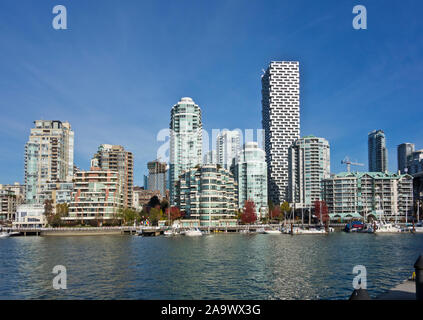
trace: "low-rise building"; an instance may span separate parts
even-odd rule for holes
[[[44,214],[44,205],[40,204],[26,204],[18,206],[15,220],[13,223],[13,228],[39,228],[43,227],[47,224],[47,220]]]
[[[67,220],[105,220],[116,219],[119,209],[123,207],[124,194],[122,188],[121,177],[117,171],[103,170],[97,167],[92,167],[90,171],[80,171],[75,173],[74,180],[74,187],[72,193],[72,199],[69,208],[69,217],[62,219]]]
[[[16,216],[17,207],[24,202],[24,189],[26,188],[18,183],[16,183],[12,185],[0,185],[0,221],[7,221],[11,222],[11,221],[15,220]]]
[[[358,215],[367,218],[379,219],[379,212],[383,212],[385,219],[396,219],[400,220],[405,219],[406,215],[410,218],[413,212],[413,176],[406,174],[398,174],[379,172],[344,172],[323,180],[323,195],[331,218],[350,218]]]
[[[185,217],[189,219],[200,220],[200,226],[217,225],[221,219],[233,219],[237,210],[238,205],[237,194],[237,185],[232,174],[228,170],[224,169],[219,165],[211,164],[199,166],[186,171],[180,176],[176,186],[176,203],[182,212],[185,212]]]
[[[72,201],[72,195],[74,184],[71,182],[58,182],[54,183],[47,183],[40,186],[40,192],[38,196],[39,202],[40,204],[44,204],[46,200],[51,200],[52,202],[53,213],[57,212],[56,211],[56,205],[65,203],[68,204]]]

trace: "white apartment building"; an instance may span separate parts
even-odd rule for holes
[[[316,200],[322,200],[322,183],[323,179],[330,178],[330,148],[329,143],[326,139],[317,137],[311,135],[302,138],[295,141],[289,150],[289,202],[295,203],[296,208],[311,208]]]
[[[27,203],[40,203],[39,195],[43,184],[54,182],[71,182],[73,177],[74,162],[74,134],[69,123],[55,120],[38,120],[34,122],[35,128],[31,129],[29,139],[25,146],[25,199]]]
[[[237,157],[234,169],[235,173],[235,180],[238,185],[238,208],[243,209],[246,201],[249,200],[254,202],[256,208],[258,220],[267,216],[268,199],[267,186],[267,167],[265,153],[262,149],[258,148],[258,144],[255,142],[250,142],[245,144],[242,150]]]
[[[15,220],[13,223],[13,228],[39,228],[44,227],[47,223],[47,219],[44,213],[44,205],[40,204],[26,204],[18,206]]]
[[[409,219],[413,212],[413,176],[406,174],[397,174],[385,172],[343,172],[323,180],[323,195],[327,205],[330,216],[336,219],[350,218],[360,216],[366,218],[378,219],[381,211],[386,219],[397,220],[402,220],[408,215]]]
[[[179,177],[183,172],[202,164],[202,130],[201,109],[190,97],[184,97],[171,109],[170,134],[170,157],[169,172],[170,204],[175,206],[175,185],[179,179]]]
[[[233,131],[225,130],[217,136],[216,141],[216,163],[220,165],[225,169],[229,170],[232,163],[239,153],[241,149],[240,144],[240,132],[235,130]]]

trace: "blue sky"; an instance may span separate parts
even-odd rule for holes
[[[0,5],[0,110],[0,183],[23,182],[23,153],[30,129],[35,119],[57,119],[70,122],[75,132],[75,162],[81,168],[88,169],[91,157],[101,143],[122,144],[135,154],[135,183],[141,185],[147,161],[154,159],[161,142],[156,141],[157,132],[169,125],[170,109],[182,96],[190,96],[201,106],[204,129],[261,129],[261,72],[271,60],[299,60],[301,70],[301,136],[312,134],[327,138],[331,145],[331,168],[334,173],[346,170],[340,163],[346,155],[367,165],[367,133],[374,129],[383,129],[387,137],[389,170],[397,170],[396,147],[401,142],[414,142],[417,148],[423,148],[422,98],[423,94],[423,23],[421,19],[422,1],[350,0],[295,1],[245,0],[114,1],[74,0],[1,0]],[[57,31],[52,28],[52,7],[59,4],[66,5],[68,12],[68,30]],[[366,5],[368,13],[368,30],[357,31],[352,28],[352,8],[358,4]]]

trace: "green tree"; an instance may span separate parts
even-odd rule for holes
[[[60,225],[60,217],[57,216],[57,214],[54,214],[53,209],[53,201],[51,200],[45,200],[44,205],[44,214],[46,217],[48,224],[53,227],[56,227]]]
[[[138,212],[136,210],[129,208],[121,208],[120,210],[119,208],[118,216],[122,221],[124,225],[131,225],[135,222],[140,220],[140,216]]]
[[[281,218],[286,217],[289,213],[291,211],[291,207],[290,207],[288,202],[286,201],[284,201],[281,205],[281,212],[283,213],[283,217],[281,214]]]
[[[149,212],[148,217],[151,223],[151,225],[157,225],[159,220],[162,220],[163,218],[163,213],[161,209],[153,208],[151,208]]]
[[[57,204],[56,207],[56,214],[58,214],[62,217],[64,217],[68,216],[69,208],[67,203],[62,203],[64,204]]]

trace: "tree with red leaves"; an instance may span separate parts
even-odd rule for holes
[[[281,217],[281,209],[279,205],[278,205],[274,207],[273,210],[270,211],[270,217],[271,221],[273,219],[280,219]]]
[[[314,203],[315,214],[318,219],[324,223],[325,223],[329,220],[328,209],[327,205],[325,201],[320,201],[316,200]]]
[[[244,206],[244,210],[242,214],[241,215],[241,221],[245,224],[250,224],[256,222],[257,218],[256,209],[254,202],[250,200],[246,200]]]
[[[182,216],[179,208],[177,207],[171,207],[170,209],[169,216],[171,221],[177,220],[181,218],[181,216]]]

